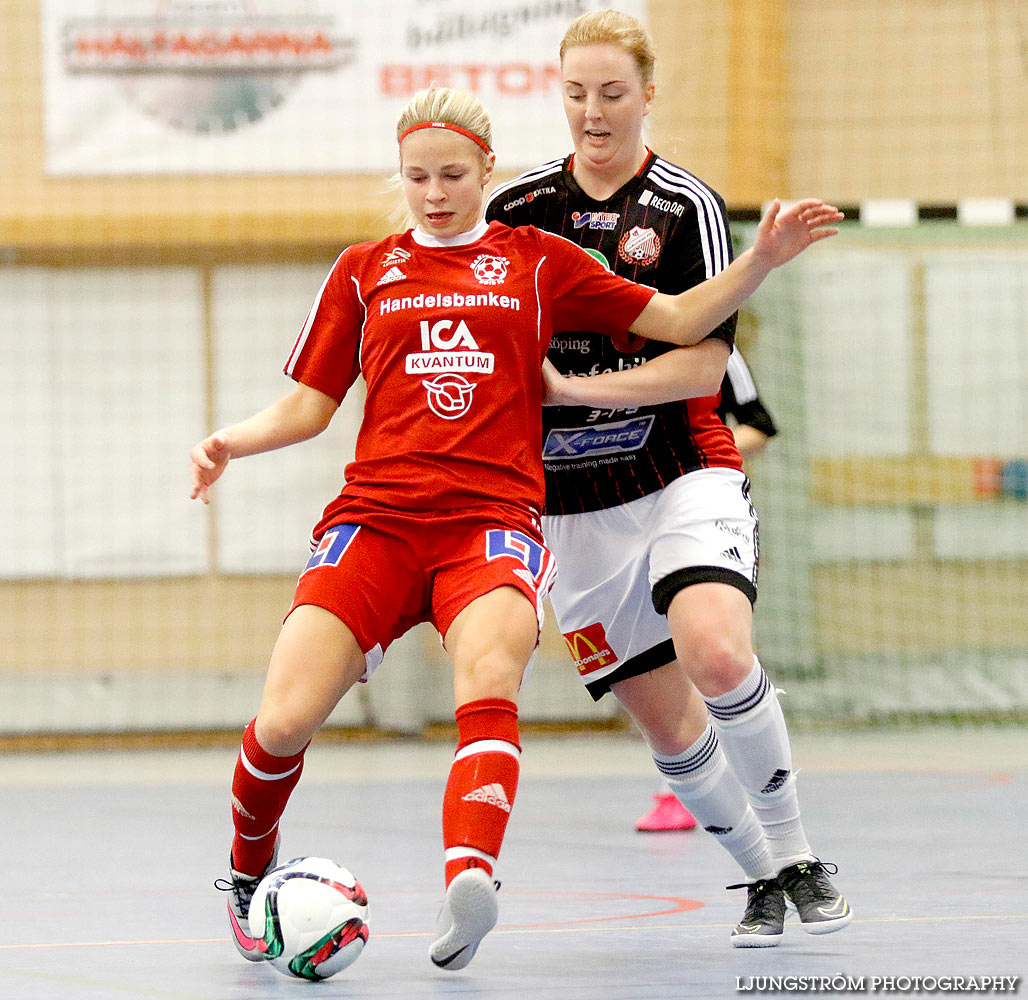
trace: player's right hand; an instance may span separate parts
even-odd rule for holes
[[[231,456],[226,438],[222,433],[215,433],[197,444],[190,453],[190,467],[192,486],[190,499],[200,498],[205,504],[209,503],[208,489],[222,474]]]

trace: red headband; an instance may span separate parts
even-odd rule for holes
[[[416,124],[409,127],[398,137],[398,145],[412,132],[426,128],[438,128],[450,130],[469,138],[479,146],[486,154],[490,154],[492,151],[487,143],[477,135],[470,131],[452,123],[436,121],[429,121]]]

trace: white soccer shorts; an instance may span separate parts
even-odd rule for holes
[[[749,498],[749,480],[741,471],[719,468],[690,472],[657,492],[620,506],[588,513],[543,517],[543,531],[560,569],[550,597],[556,620],[585,685],[597,701],[617,681],[653,670],[675,658],[666,612],[674,596],[689,584],[714,581],[734,585],[755,602],[758,558],[758,520]]]

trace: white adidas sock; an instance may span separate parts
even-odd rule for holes
[[[678,799],[736,860],[751,881],[772,877],[778,870],[762,828],[748,801],[746,794],[730,770],[716,733],[710,723],[696,742],[678,755],[652,754],[657,767]]]
[[[705,700],[731,766],[747,794],[775,858],[775,872],[798,861],[812,858],[800,815],[787,728],[775,688],[754,656],[754,668],[744,681],[731,692]]]

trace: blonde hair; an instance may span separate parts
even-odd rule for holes
[[[559,52],[561,64],[568,49],[581,46],[608,44],[616,45],[632,57],[639,71],[644,88],[653,83],[656,57],[652,39],[645,27],[635,18],[620,11],[609,9],[586,13],[578,17],[568,28],[561,43]]]
[[[450,88],[433,86],[414,94],[397,121],[396,136],[398,143],[406,131],[414,126],[429,122],[440,122],[456,126],[476,136],[487,148],[492,149],[491,122],[487,111],[480,101],[469,92]],[[487,158],[485,151],[479,149],[484,164]]]
[[[473,94],[451,88],[433,86],[415,93],[401,113],[396,125],[396,138],[398,143],[405,132],[412,127],[427,122],[444,122],[470,132],[492,149],[491,121],[484,106]],[[389,213],[389,220],[395,229],[404,230],[414,227],[416,221],[405,200],[401,198]],[[402,187],[402,177],[399,171],[387,179],[387,189],[398,193]],[[488,165],[489,158],[485,151],[476,145],[483,168]]]

